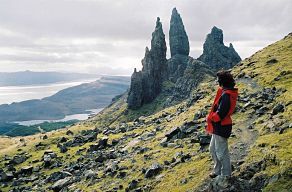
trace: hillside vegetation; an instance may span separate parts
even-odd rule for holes
[[[167,106],[167,95],[160,94],[153,102],[144,105],[138,110],[127,109],[127,93],[122,96],[96,116],[69,128],[47,133],[47,138],[42,134],[18,138],[4,138],[6,142],[0,143],[0,177],[2,191],[117,191],[267,191],[290,191],[292,187],[291,173],[292,175],[291,112],[292,92],[291,88],[292,54],[292,34],[263,49],[236,65],[231,71],[237,79],[237,86],[240,92],[237,109],[233,117],[234,121],[233,135],[229,140],[234,171],[230,179],[222,182],[217,179],[209,180],[208,175],[212,167],[212,163],[208,150],[209,137],[205,133],[205,117],[209,110],[217,87],[213,79],[209,76],[202,81],[192,92],[191,97]],[[171,87],[171,83],[163,85]]]

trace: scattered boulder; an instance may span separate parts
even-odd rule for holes
[[[45,168],[49,168],[54,162],[54,160],[57,156],[52,150],[48,150],[44,152],[43,158],[44,166]]]
[[[167,142],[168,141],[175,136],[181,131],[179,127],[174,127],[168,131],[165,135],[165,137],[167,138]]]
[[[135,189],[138,185],[138,181],[136,180],[132,180],[129,184],[126,190],[127,191],[129,191]]]
[[[68,130],[67,132],[66,130],[66,135],[70,136],[71,134],[71,136],[75,134],[70,130]]]
[[[269,60],[265,63],[270,64],[274,64],[278,62],[279,61],[275,58],[273,58]]]
[[[53,173],[45,180],[48,182],[55,182],[59,180],[63,179],[67,177],[71,177],[72,175],[72,174],[66,171],[58,171]]]
[[[272,114],[275,115],[281,112],[284,112],[284,108],[285,109],[283,104],[277,104],[272,110]]]
[[[43,140],[45,140],[49,138],[47,137],[49,136],[45,135],[43,136]]]
[[[61,137],[59,141],[61,143],[67,142],[68,139],[65,137]]]
[[[209,135],[201,135],[200,134],[199,139],[200,146],[204,146],[209,145],[211,140],[211,136]]]
[[[0,182],[5,182],[10,181],[14,178],[14,174],[11,172],[4,172],[1,168],[0,171]]]
[[[58,192],[60,191],[67,186],[72,183],[72,179],[71,177],[67,177],[63,179],[61,179],[55,182],[52,186],[53,187],[51,187],[54,192]]]
[[[66,153],[68,150],[66,146],[64,145],[60,145],[59,148],[61,153]]]
[[[88,169],[90,170],[87,170],[83,173],[85,178],[87,179],[94,178],[97,176],[96,172],[92,171],[94,170]]]
[[[15,165],[20,164],[27,160],[27,157],[24,155],[15,155],[12,160],[9,161],[9,164],[11,164]]]
[[[33,171],[33,166],[27,166],[23,167],[20,169],[19,174],[24,175],[31,175]]]
[[[154,176],[155,176],[161,172],[163,168],[162,167],[161,165],[157,163],[153,163],[150,167],[150,168],[147,169],[144,176],[146,177],[144,178],[150,178]]]

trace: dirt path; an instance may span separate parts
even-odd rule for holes
[[[237,123],[238,128],[234,131],[233,131],[236,137],[236,142],[232,145],[230,147],[231,161],[234,162],[242,161],[247,154],[248,152],[249,147],[254,143],[258,135],[256,130],[252,129],[249,128],[252,127],[252,123],[254,122],[255,118],[251,118],[242,121],[239,123]]]
[[[248,117],[239,122],[237,122],[233,129],[233,133],[235,134],[237,140],[234,144],[230,146],[231,160],[233,162],[235,162],[242,161],[247,154],[248,154],[248,150],[250,146],[254,143],[258,135],[257,131],[253,128],[253,123],[256,119],[258,117],[253,116],[252,117]],[[260,90],[261,88],[255,81],[249,78],[241,78],[243,79],[238,79],[237,82],[242,83],[246,86],[252,89],[252,93],[253,92]]]

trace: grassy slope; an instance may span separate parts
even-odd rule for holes
[[[255,75],[254,79],[263,87],[273,87],[285,89],[288,91],[276,98],[276,103],[281,103],[286,105],[285,110],[281,115],[287,122],[291,123],[292,109],[291,103],[287,106],[292,100],[292,35],[288,35],[287,37],[259,51],[249,58],[242,61],[240,66],[236,67],[233,71],[234,75],[243,72],[251,77]],[[265,157],[276,157],[277,161],[277,165],[271,164],[267,166],[266,170],[257,174],[266,174],[270,176],[281,173],[288,172],[291,174],[292,164],[292,144],[291,140],[292,136],[292,129],[285,130],[284,134],[279,134],[278,132],[265,134],[265,129],[263,125],[257,122],[256,127],[260,134],[255,144],[251,149],[247,157],[245,165],[262,160]],[[287,191],[292,188],[292,181],[287,178],[283,178],[267,186],[263,191]],[[286,75],[281,76],[278,81],[273,80],[280,75],[285,70]],[[276,59],[278,62],[271,64],[267,63],[272,59]],[[268,116],[266,115],[260,120],[267,121]],[[264,147],[260,147],[258,146],[263,143],[268,144]]]
[[[125,188],[132,179],[141,179],[138,185],[143,185],[147,184],[153,186],[155,191],[179,191],[194,190],[204,182],[211,167],[211,161],[208,153],[199,153],[191,158],[191,160],[180,164],[171,169],[164,169],[158,179],[144,179],[141,169],[147,167],[156,161],[163,164],[164,159],[170,161],[176,152],[192,153],[196,154],[199,148],[198,144],[191,144],[188,139],[177,140],[177,142],[183,144],[183,148],[163,148],[159,144],[165,132],[175,126],[180,126],[186,121],[192,120],[195,113],[209,103],[214,96],[214,86],[210,81],[200,85],[200,89],[208,92],[207,96],[195,103],[184,112],[176,116],[170,122],[164,121],[158,125],[163,128],[154,138],[147,141],[137,143],[134,147],[141,146],[151,148],[151,150],[141,154],[137,154],[132,158],[120,160],[119,166],[123,165],[128,167],[127,176],[123,179],[108,177],[102,178],[99,182],[89,185],[89,182],[84,180],[74,185],[75,188],[79,188],[85,191],[91,191],[94,189],[98,191],[104,191],[115,186],[121,185]],[[276,101],[286,103],[291,100],[291,74],[277,81],[272,81],[282,70],[291,71],[292,55],[291,45],[292,38],[289,37],[266,48],[254,55],[250,58],[243,61],[241,65],[234,68],[233,73],[237,74],[243,71],[249,75],[256,73],[260,74],[255,78],[261,86],[268,87],[272,86],[284,88],[288,90],[280,97]],[[151,115],[147,116],[145,122],[150,121],[154,118],[159,117],[163,112],[175,113],[178,107],[185,105],[185,101],[160,111],[160,104],[163,98],[158,98],[153,105],[148,105],[137,111],[129,111],[125,116],[126,105],[124,96],[119,101],[108,108],[93,118],[70,128],[75,133],[85,129],[93,129],[96,127],[114,127],[126,120],[128,125],[133,124],[132,120],[140,116],[150,109],[156,111]],[[271,165],[266,168],[265,173],[272,175],[291,168],[291,148],[291,130],[289,129],[282,134],[272,133],[259,136],[246,159],[244,166],[252,162],[261,160],[264,154],[275,154],[279,161],[280,166]],[[15,138],[9,143],[16,143],[9,148],[3,149],[0,145],[0,159],[5,154],[12,155],[16,153],[19,148],[23,151],[31,151],[32,156],[25,162],[17,166],[17,168],[27,165],[33,160],[42,158],[43,150],[35,151],[34,145],[41,141],[40,134],[33,136],[25,137],[26,142],[26,146],[19,142],[19,138]],[[66,129],[47,133],[49,139],[43,142],[48,144],[48,148],[52,149],[60,156],[64,162],[74,162],[79,156],[74,153],[81,147],[74,147],[70,149],[68,156],[60,153],[56,146],[56,140],[61,136],[65,135]],[[146,125],[130,132],[110,135],[109,140],[122,138],[125,134],[137,133],[140,134],[153,130],[156,126],[152,125],[148,126]],[[281,179],[272,186],[267,186],[266,191],[271,191],[278,189],[287,188],[289,181]],[[245,115],[235,114],[235,124],[245,121],[249,118]],[[283,115],[289,122],[291,115],[291,105],[287,106]],[[279,62],[270,66],[265,63],[272,57],[276,57]],[[252,91],[248,85],[243,84],[239,84],[240,90],[246,89]],[[42,170],[43,174],[48,175],[57,170]],[[259,148],[258,144],[263,142],[270,143],[265,147]],[[143,160],[145,154],[152,158],[147,161]],[[263,130],[261,124],[257,124],[256,129]],[[276,143],[279,147],[272,150],[271,146]],[[182,178],[189,181],[185,184],[181,183]],[[87,143],[81,148],[87,148],[91,143]],[[258,61],[250,66],[246,66],[254,61]],[[230,139],[231,143],[236,142],[236,139]],[[102,177],[102,171],[97,174]],[[10,190],[7,186],[4,191]],[[128,150],[132,152],[132,146]],[[104,136],[99,133],[98,137]],[[3,162],[1,162],[0,167],[3,166]],[[126,142],[130,142],[129,138]],[[36,163],[33,166],[40,164]]]

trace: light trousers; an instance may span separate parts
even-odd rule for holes
[[[227,176],[231,176],[231,168],[230,157],[228,147],[228,142],[227,138],[222,137],[218,135],[212,134],[212,136],[209,148],[212,158],[214,162],[214,167],[213,172],[217,175]]]

